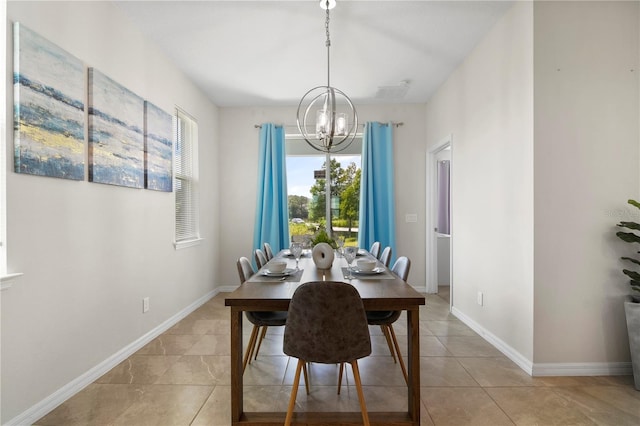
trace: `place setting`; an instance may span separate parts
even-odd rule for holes
[[[260,270],[257,275],[261,280],[268,281],[300,281],[304,270],[297,267],[293,268],[287,267],[287,262],[282,260],[273,259],[266,264],[265,267]]]
[[[347,262],[347,267],[342,267],[342,272],[345,279],[364,279],[368,278],[383,279],[394,279],[392,275],[387,273],[387,268],[386,268],[376,260],[369,258],[365,258],[357,259],[356,263],[353,267],[352,264],[356,259],[360,250],[356,247],[345,247],[344,257]]]

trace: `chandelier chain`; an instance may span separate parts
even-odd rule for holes
[[[329,2],[327,1],[325,25],[326,37],[326,46],[329,47],[331,43],[330,40],[329,23],[330,21]]]
[[[329,26],[330,20],[329,4],[329,0],[326,0],[326,13],[325,26],[326,36],[327,58],[327,87],[330,87],[330,46],[331,46]]]

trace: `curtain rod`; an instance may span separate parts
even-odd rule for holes
[[[402,122],[390,122],[391,125],[395,127],[403,126],[405,124]],[[281,125],[282,127],[289,128],[297,128],[297,125]],[[260,124],[254,124],[254,128],[260,128],[263,126]],[[364,124],[361,124],[357,127],[364,127]],[[387,125],[390,123],[383,123],[381,124]]]

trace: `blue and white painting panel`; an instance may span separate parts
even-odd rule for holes
[[[144,100],[140,97],[94,68],[89,68],[89,180],[93,182],[137,188],[144,188]]]
[[[168,192],[172,192],[172,173],[173,131],[172,116],[168,113],[149,102],[145,101],[145,185],[147,189]]]
[[[14,23],[14,71],[13,75],[14,97],[14,164],[16,172],[21,173],[77,180],[84,180],[84,65],[80,60],[21,24]]]

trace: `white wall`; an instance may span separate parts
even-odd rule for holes
[[[639,197],[639,123],[638,116],[639,6],[637,2],[524,2],[515,4],[427,105],[427,139],[429,146],[453,133],[452,170],[453,311],[482,332],[534,375],[604,374],[624,372],[629,358],[622,300],[629,290],[618,258],[629,249],[614,236],[618,220],[637,220],[638,212],[626,206],[626,199]],[[477,291],[484,292],[484,307],[476,305]]]
[[[533,62],[533,33],[532,4],[518,2],[501,19],[427,104],[427,149],[452,133],[451,199],[452,211],[452,296],[454,309],[501,341],[511,350],[528,360],[533,358]],[[484,293],[484,307],[475,302],[478,290]]]
[[[220,256],[220,263],[228,267],[221,268],[219,282],[223,285],[238,286],[238,278],[234,264],[239,256],[252,257],[252,249],[256,194],[259,131],[253,125],[268,122],[295,126],[296,108],[220,108],[220,158],[225,159],[220,165],[220,195],[223,208],[220,214],[221,226],[221,245],[224,249]],[[413,261],[409,281],[415,287],[424,289],[425,283],[425,150],[424,146],[425,116],[424,105],[404,105],[382,106],[356,105],[360,121],[403,122],[403,125],[394,129],[394,157],[395,161],[397,256],[406,255]],[[406,213],[417,213],[418,223],[405,223]]]
[[[638,2],[535,2],[535,224],[535,363],[548,370],[552,363],[605,363],[629,361],[629,353],[622,300],[629,290],[628,281],[620,272],[623,265],[618,259],[626,245],[615,237],[615,224],[620,220],[637,220],[638,210],[626,210],[626,199],[639,197],[639,148],[638,119],[639,27]]]
[[[218,110],[149,42],[142,38],[111,2],[9,2],[8,21],[19,21],[146,99],[171,113],[178,104],[199,121],[202,245],[178,251],[173,248],[174,194],[19,174],[13,173],[11,89],[7,101],[7,191],[8,271],[25,273],[9,290],[3,291],[1,303],[2,339],[2,423],[7,422],[151,330],[199,298],[213,291],[218,263],[218,212],[217,137]],[[7,87],[11,88],[12,48],[9,44],[7,51]],[[142,315],[142,298],[149,296],[151,311]]]

